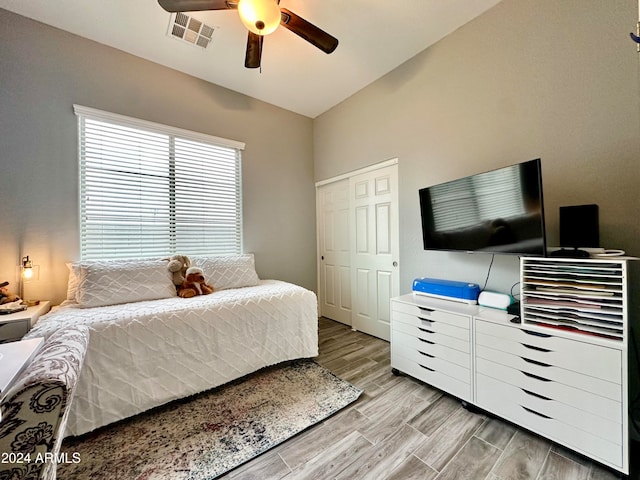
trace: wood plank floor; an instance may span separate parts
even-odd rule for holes
[[[358,401],[330,418],[224,476],[225,479],[288,480],[330,479],[459,480],[609,480],[626,477],[596,464],[577,454],[501,420],[463,409],[459,401],[427,385],[406,376],[395,376],[391,373],[389,343],[350,329],[344,325],[321,317],[319,324],[320,356],[315,360],[337,375],[364,390]],[[629,479],[638,479],[638,468],[634,465]]]

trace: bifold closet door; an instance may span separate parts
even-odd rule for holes
[[[353,176],[349,178],[351,222],[350,232],[351,254],[351,289],[353,301],[352,328],[386,340],[390,339],[390,299],[399,295],[399,249],[398,245],[399,237],[397,177],[397,164]]]
[[[350,219],[349,180],[345,179],[319,187],[317,191],[318,240],[319,268],[319,290],[320,314],[326,317],[348,325],[352,324],[352,311],[350,257]]]

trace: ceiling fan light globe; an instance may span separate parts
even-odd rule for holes
[[[281,16],[279,7],[276,0],[240,0],[237,7],[240,18],[247,29],[258,35],[267,35],[276,30],[280,23]]]

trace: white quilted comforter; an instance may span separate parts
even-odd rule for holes
[[[293,359],[315,357],[318,353],[317,318],[317,301],[314,293],[298,286],[275,280],[263,280],[257,286],[217,291],[210,295],[184,299],[178,297],[91,308],[60,306],[42,318],[26,337],[48,336],[61,327],[71,324],[83,324],[90,327],[89,346],[69,416],[66,435],[79,435],[168,402],[218,386],[267,366]]]

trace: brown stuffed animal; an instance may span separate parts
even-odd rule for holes
[[[0,305],[2,305],[20,300],[19,296],[15,295],[16,294],[9,293],[8,289],[6,288],[9,284],[9,282],[2,282],[0,285]]]
[[[197,267],[190,267],[186,272],[186,277],[178,291],[178,295],[184,298],[188,298],[199,295],[205,295],[213,293],[214,289],[212,286],[206,283],[203,270]]]

